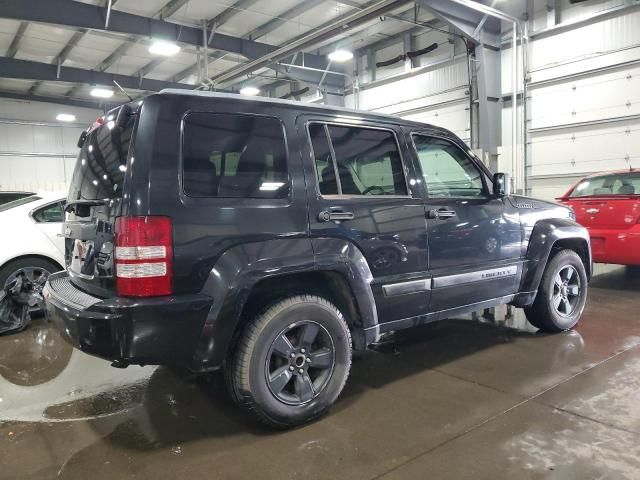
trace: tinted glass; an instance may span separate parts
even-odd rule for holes
[[[339,176],[339,182],[337,186],[335,171],[326,157],[326,153],[323,147],[318,147],[317,154],[315,143],[314,148],[317,167],[323,167],[319,172],[320,180],[320,189],[322,193],[338,193],[346,195],[407,195],[407,191],[402,163],[397,145],[393,133],[388,131],[351,127],[342,127],[329,125],[328,128]]]
[[[427,190],[430,197],[475,197],[485,195],[481,172],[464,153],[460,148],[446,140],[418,135],[414,135],[413,137]]]
[[[286,162],[286,153],[283,129],[279,120],[272,118],[233,114],[191,113],[184,119],[183,150],[183,180],[184,190],[187,195],[197,197],[268,198],[281,198],[287,196],[289,183]]]
[[[75,168],[70,189],[69,200],[91,200],[102,199],[107,200],[122,197],[122,185],[126,169],[127,157],[133,132],[135,120],[135,116],[130,116],[123,127],[116,126],[114,121],[110,121],[94,130],[89,134],[80,152]]]
[[[576,197],[598,195],[632,195],[636,194],[640,195],[640,173],[634,172],[625,173],[612,174],[588,178],[580,182],[571,193],[569,197]]]
[[[312,143],[316,170],[317,179],[321,194],[325,195],[338,194],[338,190],[333,162],[324,124],[318,124],[317,123],[309,125],[309,131]]]
[[[64,206],[63,202],[59,202],[54,204],[44,207],[34,212],[32,216],[36,222],[41,223],[49,223],[64,222]]]

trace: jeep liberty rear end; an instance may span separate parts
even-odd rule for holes
[[[44,291],[48,314],[77,348],[123,367],[132,364],[162,364],[203,372],[224,368],[232,397],[272,427],[299,425],[323,414],[336,400],[348,377],[353,350],[362,350],[388,332],[506,303],[524,308],[532,324],[547,331],[563,331],[576,325],[584,307],[592,260],[587,232],[572,220],[570,210],[556,204],[510,195],[508,175],[490,173],[461,140],[446,130],[389,116],[300,103],[203,92],[169,90],[147,97],[141,106],[129,104],[110,111],[81,137],[79,154],[69,192],[65,228],[67,270],[51,276]]]

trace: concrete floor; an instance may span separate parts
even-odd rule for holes
[[[450,320],[403,333],[354,364],[347,387],[330,414],[316,423],[293,431],[275,433],[260,427],[233,406],[225,395],[220,376],[196,379],[181,378],[165,368],[131,367],[125,370],[112,369],[107,363],[73,350],[40,318],[21,334],[0,337],[0,478],[74,478],[85,479],[154,478],[295,479],[338,478],[537,479],[639,479],[640,471],[640,275],[620,267],[598,266],[591,287],[587,309],[576,331],[553,335],[536,334],[517,310],[514,318],[492,322]],[[497,317],[504,319],[504,308]]]

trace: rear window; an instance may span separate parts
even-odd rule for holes
[[[283,128],[279,120],[275,118],[235,114],[203,113],[190,113],[185,117],[183,127],[182,157],[183,161],[183,187],[186,194],[193,197],[262,198],[282,198],[288,196],[289,182],[286,161],[286,152]]]
[[[640,195],[640,172],[623,173],[612,174],[588,178],[579,183],[569,195],[573,198],[578,197],[600,195]]]
[[[91,132],[80,151],[72,179],[69,200],[108,200],[122,197],[122,185],[126,169],[127,157],[133,133],[135,117],[131,115],[123,127],[117,127],[113,121],[109,121]]]

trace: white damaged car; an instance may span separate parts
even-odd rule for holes
[[[47,276],[51,273],[61,270],[64,264],[64,239],[61,234],[64,217],[65,193],[41,193],[22,198],[0,205],[0,290],[13,280],[18,272],[23,270],[31,281],[37,280],[43,275]]]

